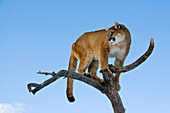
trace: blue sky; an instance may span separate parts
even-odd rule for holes
[[[86,1],[76,0],[72,1],[66,0],[47,0],[0,0],[0,87],[1,91],[0,96],[0,113],[66,113],[113,113],[110,101],[105,96],[95,89],[85,84],[75,80],[74,91],[76,101],[71,104],[67,101],[65,93],[66,87],[66,79],[61,79],[51,84],[34,95],[28,92],[26,85],[31,82],[40,83],[49,78],[49,76],[37,75],[36,72],[40,70],[49,72],[54,71],[58,71],[62,69],[67,69],[71,50],[72,43],[85,32],[98,30],[113,26],[115,21],[125,25],[130,30],[132,38],[132,42],[130,52],[125,62],[125,65],[132,63],[146,51],[149,45],[150,38],[155,38],[155,49],[151,56],[141,65],[132,71],[122,74],[120,80],[122,88],[119,93],[121,97],[127,113],[170,113],[169,105],[170,107],[170,92],[169,88],[170,84],[170,76],[169,72],[170,68],[170,52],[169,48],[170,36],[169,37],[170,29],[170,0],[149,0],[135,1],[129,0],[123,1],[107,0],[103,1],[93,0],[84,0]],[[114,59],[109,59],[110,64],[114,62]],[[99,73],[97,74],[101,77]]]

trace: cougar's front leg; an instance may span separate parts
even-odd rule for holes
[[[108,49],[106,48],[102,49],[100,51],[99,62],[100,60],[100,66],[101,70],[102,70],[106,68],[108,71],[108,72],[112,74],[112,73],[109,68],[108,65]]]
[[[118,92],[121,88],[120,84],[119,83],[120,74],[122,73],[115,73],[115,79],[117,83],[116,84],[116,88]],[[117,57],[114,63],[115,66],[122,67],[124,62],[124,58],[123,60],[119,60]]]

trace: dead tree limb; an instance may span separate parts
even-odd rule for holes
[[[112,65],[109,65],[110,70],[114,73],[125,72],[129,71],[135,68],[145,61],[151,54],[154,48],[154,39],[151,38],[150,43],[150,45],[147,51],[138,59],[133,63],[129,65],[121,67],[117,67],[111,64]]]
[[[120,97],[117,91],[116,92],[115,82],[116,82],[113,75],[109,74],[106,69],[100,71],[103,75],[104,81],[105,79],[105,84],[101,84],[97,81],[84,75],[79,74],[75,72],[73,72],[66,70],[61,70],[57,73],[53,72],[52,73],[44,72],[38,72],[38,74],[52,75],[53,76],[49,79],[40,84],[34,83],[29,83],[27,86],[28,90],[34,94],[38,91],[42,89],[43,88],[61,77],[67,77],[82,81],[94,87],[103,93],[108,97],[111,102],[113,107],[114,113],[125,113],[125,109],[123,105]],[[149,48],[148,49],[140,58],[133,63],[127,66],[122,67],[118,67],[111,65],[109,65],[110,70],[114,73],[122,72],[126,72],[133,69],[138,66],[148,58],[152,52],[154,47],[154,41],[155,40],[151,39]]]
[[[82,81],[83,82],[84,82],[94,87],[102,92],[104,92],[105,88],[104,86],[99,83],[99,82],[84,75],[79,74],[75,72],[73,72],[66,70],[61,70],[57,73],[53,72],[52,73],[44,72],[38,72],[38,74],[53,75],[51,76],[54,76],[40,84],[33,83],[29,83],[27,86],[30,93],[31,92],[34,94],[41,89],[46,86],[53,82],[61,77],[67,77]],[[32,87],[35,87],[33,90]]]

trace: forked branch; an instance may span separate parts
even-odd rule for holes
[[[53,72],[52,73],[44,72],[38,72],[38,74],[52,75],[53,76],[49,79],[40,84],[34,83],[30,83],[27,85],[29,92],[31,92],[34,94],[38,91],[42,89],[43,88],[56,80],[61,77],[67,77],[79,80],[88,84],[94,87],[103,93],[109,98],[111,102],[115,113],[125,113],[125,108],[124,108],[120,97],[117,91],[116,92],[114,76],[109,74],[106,69],[100,71],[103,75],[104,81],[105,79],[105,84],[101,84],[97,81],[84,75],[78,74],[78,73],[65,70],[61,70],[57,73]],[[122,67],[118,67],[111,65],[109,65],[110,70],[114,73],[122,72],[126,72],[133,69],[138,66],[142,63],[149,57],[153,50],[154,46],[154,39],[151,39],[150,41],[150,45],[147,51],[137,60],[133,63],[127,66]]]
[[[126,72],[131,70],[135,68],[145,61],[151,54],[154,48],[154,40],[155,39],[151,38],[150,43],[150,45],[147,51],[138,59],[133,63],[129,65],[121,67],[117,67],[111,64],[112,65],[109,65],[110,70],[114,73],[122,72]]]

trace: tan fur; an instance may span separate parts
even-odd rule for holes
[[[108,67],[108,58],[111,57],[115,57],[116,59],[114,65],[119,66],[123,66],[124,61],[129,51],[131,42],[131,38],[129,30],[123,25],[121,25],[116,22],[115,21],[115,26],[105,29],[97,31],[85,33],[80,37],[77,40],[72,46],[71,56],[70,58],[69,67],[69,71],[76,71],[77,61],[79,58],[79,62],[80,60],[78,71],[79,74],[84,74],[86,69],[88,68],[88,74],[89,72],[91,76],[92,74],[92,78],[98,80],[99,82],[103,82],[103,80],[96,76],[97,70],[100,62],[100,69],[102,69],[107,68],[109,72],[111,72]],[[75,100],[73,94],[73,79],[69,78],[67,80],[67,96],[69,101],[72,102]],[[120,73],[116,73],[115,76],[117,83],[116,87],[118,91],[119,89],[120,91],[119,79]]]

